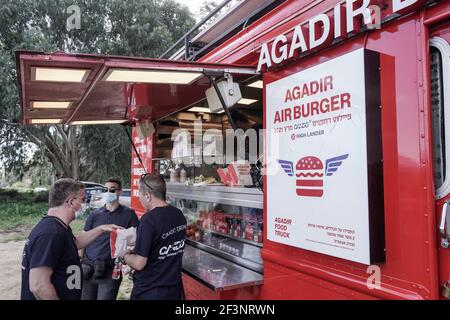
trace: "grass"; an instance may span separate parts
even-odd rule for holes
[[[47,204],[37,203],[33,204],[25,203],[17,203],[7,202],[5,203],[0,203],[0,232],[11,232],[24,229],[28,229],[38,222],[43,215],[47,212],[48,208]]]
[[[48,194],[44,193],[40,193],[26,192],[22,193],[15,190],[0,190],[0,233],[2,236],[0,242],[16,241],[25,240],[32,228],[39,222],[43,215],[47,213],[48,209]],[[82,232],[86,218],[90,212],[86,212],[82,219],[75,220],[70,224],[74,234],[78,234]]]
[[[14,191],[8,191],[0,190],[0,243],[25,240],[33,227],[39,222],[42,217],[48,210],[47,198],[41,194],[34,194],[29,192],[21,193]],[[119,300],[129,300],[133,284],[132,280],[125,276],[122,281],[117,298]],[[89,216],[90,211],[88,210],[81,219],[74,220],[70,224],[72,230],[75,235],[80,234],[83,230],[86,218]]]
[[[124,276],[118,293],[117,300],[129,300],[130,298],[131,293],[133,285],[133,284],[132,280],[127,277],[129,276]]]

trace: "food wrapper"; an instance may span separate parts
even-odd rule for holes
[[[133,250],[135,245],[136,237],[136,227],[132,227],[127,229],[117,229],[113,230],[110,234],[110,240],[111,256],[114,260],[114,258],[123,257],[127,252],[127,250]]]

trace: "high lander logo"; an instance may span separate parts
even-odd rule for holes
[[[296,165],[296,192],[298,196],[313,197],[323,197],[323,188],[324,184],[323,179],[325,170],[325,176],[332,176],[342,164],[343,161],[348,158],[349,154],[345,154],[336,157],[330,158],[325,161],[325,168],[322,161],[318,157],[312,156],[307,156],[299,159]],[[291,177],[294,176],[294,169],[293,162],[286,160],[278,160],[281,167],[287,175]]]

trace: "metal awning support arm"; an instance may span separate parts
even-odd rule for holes
[[[138,151],[136,147],[130,134],[127,129],[127,126],[134,127],[135,125],[135,123],[125,123],[127,124],[123,124],[124,129],[134,150],[143,169],[145,174],[147,174],[147,171],[145,167]]]

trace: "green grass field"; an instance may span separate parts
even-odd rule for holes
[[[26,239],[31,230],[48,210],[48,204],[45,196],[40,194],[27,193],[21,193],[9,190],[8,191],[0,190],[0,243],[4,243],[12,241],[22,241]],[[123,280],[117,298],[119,300],[128,300],[132,289],[132,281],[126,276]],[[74,234],[77,235],[83,232],[85,221],[90,212],[89,208],[82,218],[72,221],[70,225]]]
[[[18,232],[17,233],[29,232],[32,228],[48,211],[48,195],[44,193],[20,192],[13,190],[0,190],[0,233]],[[82,231],[85,219],[90,213],[88,208],[88,210],[82,219],[73,221],[71,224],[72,231],[76,234]]]
[[[0,233],[5,234],[10,233],[12,237],[7,237],[1,240],[4,241],[24,240],[29,231],[41,218],[48,211],[47,199],[47,195],[45,194],[26,192],[21,193],[15,190],[0,190]]]

